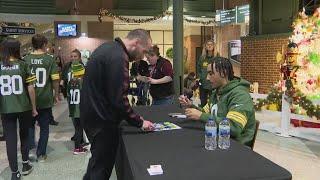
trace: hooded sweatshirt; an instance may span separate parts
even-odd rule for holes
[[[231,132],[231,137],[242,144],[249,146],[251,146],[254,135],[256,124],[254,107],[252,99],[249,92],[250,83],[247,81],[236,76],[234,79],[228,82],[228,84],[221,88],[213,90],[212,96],[210,98],[208,104],[202,108],[196,107],[203,112],[200,118],[201,120],[206,122],[209,118],[212,112],[215,112],[216,120],[217,125],[223,118],[227,117],[229,120]]]

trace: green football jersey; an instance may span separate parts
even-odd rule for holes
[[[82,85],[82,78],[71,78],[67,85],[67,98],[69,106],[69,117],[78,118],[80,118],[80,93]]]
[[[67,64],[64,68],[61,73],[61,80],[63,80],[65,84],[66,87],[68,83],[74,76],[74,74],[72,72],[72,66],[77,64],[82,66],[83,70],[84,69],[84,65],[79,61],[75,61],[77,60],[73,61],[68,63]]]
[[[25,59],[26,63],[30,65],[31,73],[35,75],[37,79],[37,81],[35,85],[36,96],[36,100],[37,108],[40,109],[49,108],[53,106],[54,101],[53,88],[53,84],[52,82],[60,79],[57,66],[52,56],[48,54],[30,54],[23,58]]]
[[[11,66],[4,66],[2,61],[0,61],[0,68],[1,66],[0,75],[0,94],[1,92],[0,101],[0,113],[15,113],[27,111],[31,110],[32,108],[31,102],[27,90],[27,86],[36,82],[36,77],[31,74],[28,64],[21,60],[11,61]]]

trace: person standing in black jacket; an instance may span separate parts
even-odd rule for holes
[[[119,125],[122,120],[126,120],[129,124],[150,132],[154,128],[153,123],[134,113],[127,98],[129,85],[129,60],[134,61],[141,59],[151,46],[151,38],[148,32],[142,29],[137,29],[129,32],[126,38],[122,40],[118,38],[111,42],[105,43],[100,46],[93,52],[87,65],[83,81],[83,85],[81,93],[80,112],[80,119],[91,144],[91,149],[92,156],[89,161],[86,174],[84,176],[83,180],[104,180],[110,178],[114,164],[120,135]]]

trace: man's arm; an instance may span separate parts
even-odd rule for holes
[[[160,84],[167,83],[172,81],[172,78],[170,76],[166,76],[160,79],[155,79],[149,78],[149,82],[152,84]]]
[[[37,79],[36,80],[36,76],[31,74],[31,71],[29,66],[27,65],[25,70],[27,75],[26,82],[28,90],[28,92],[30,99],[32,107],[32,113],[33,117],[37,116],[38,115],[36,104],[36,97],[35,93],[34,84],[35,84]]]
[[[58,103],[60,98],[59,97],[59,80],[54,80],[56,81],[53,81],[54,94],[55,102],[56,103]]]
[[[149,82],[152,84],[161,84],[171,82],[173,79],[173,69],[171,63],[167,60],[165,60],[161,68],[161,70],[164,75],[164,77],[160,79],[157,79],[149,78]]]
[[[37,110],[36,106],[36,102],[35,91],[34,86],[35,85],[32,84],[28,85],[28,92],[30,99],[32,107],[32,113],[33,117],[34,117],[38,115],[36,108]]]
[[[60,76],[58,70],[58,68],[55,62],[53,61],[52,60],[51,68],[50,77],[51,77],[54,93],[54,97],[55,103],[58,103],[59,101],[59,86]]]
[[[240,92],[232,94],[230,98],[229,96],[228,102],[230,102],[228,105],[228,111],[226,115],[226,116],[229,120],[231,137],[236,138],[240,136],[242,132],[248,121],[248,113],[254,110],[253,105],[250,95],[248,93],[242,92],[240,90]],[[210,112],[203,112],[201,115],[200,120],[206,122],[210,116]],[[224,117],[218,117],[220,116],[216,117],[216,123],[218,124]]]
[[[250,113],[254,112],[254,108],[253,103],[250,94],[244,91],[239,91],[236,93],[232,94],[229,100],[228,109],[229,110],[226,116],[230,120],[231,136],[236,138],[240,136],[244,128],[247,124],[249,119],[248,118]]]
[[[105,69],[108,69],[109,71],[105,73],[104,79],[106,79],[105,88],[108,89],[108,99],[112,107],[121,114],[124,119],[131,125],[135,126],[139,128],[144,127],[150,127],[149,121],[146,121],[140,116],[135,113],[130,105],[127,95],[128,95],[129,82],[128,61],[124,58],[122,54],[116,54],[115,55],[116,51],[111,58],[109,63],[105,63]]]

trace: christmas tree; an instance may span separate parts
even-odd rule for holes
[[[300,13],[293,23],[293,33],[289,40],[288,46],[286,51],[282,50],[282,53],[277,53],[277,61],[282,63],[280,70],[282,74],[282,80],[273,87],[267,98],[268,99],[260,100],[255,106],[258,111],[264,106],[270,106],[270,104],[277,105],[277,110],[280,110],[281,104],[281,92],[285,91],[289,101],[292,105],[292,113],[305,114],[315,119],[320,119],[320,106],[315,104],[315,102],[320,102],[320,8],[318,8],[312,16],[307,16],[304,11]]]
[[[293,34],[290,38],[290,41],[298,45],[297,65],[300,67],[295,73],[295,81],[294,88],[298,90],[310,100],[315,101],[320,99],[320,8],[318,8],[312,16],[308,16],[303,12],[299,13],[298,18],[294,21],[293,26]]]

